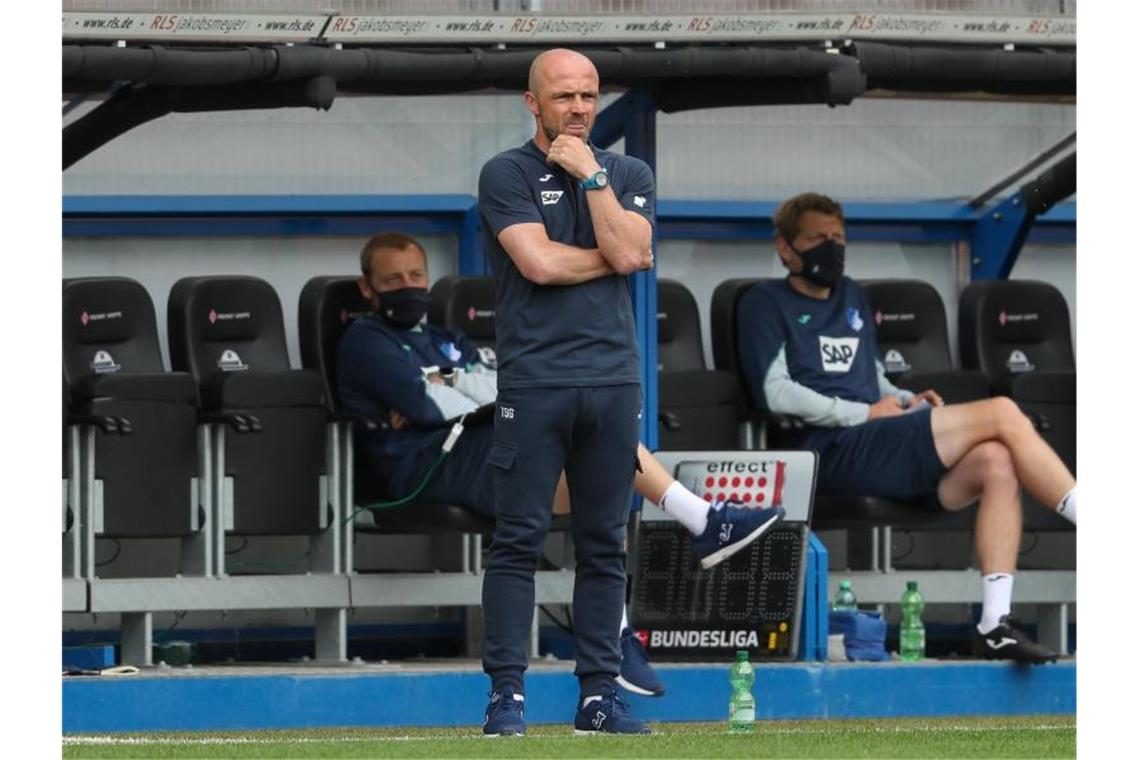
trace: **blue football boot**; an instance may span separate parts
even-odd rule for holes
[[[601,694],[583,697],[574,721],[575,735],[596,735],[604,733],[619,734],[651,734],[652,731],[647,724],[633,717],[618,691],[611,688],[604,688]]]
[[[615,680],[623,689],[639,695],[658,697],[664,695],[665,687],[650,664],[647,651],[631,628],[626,627],[622,632],[620,641],[622,660],[619,674]]]
[[[500,691],[493,691],[489,694],[490,702],[487,707],[483,727],[484,736],[492,737],[525,735],[526,728],[522,695],[516,695],[512,688],[508,687]]]
[[[701,568],[707,570],[745,548],[763,535],[782,520],[785,514],[783,507],[755,508],[744,507],[735,502],[712,502],[709,509],[706,529],[702,534],[693,538],[693,552],[700,561]]]

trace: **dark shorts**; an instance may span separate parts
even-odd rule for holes
[[[451,452],[440,463],[416,501],[451,504],[463,507],[483,517],[494,518],[494,481],[492,469],[487,462],[493,438],[493,424],[486,423],[465,429]],[[389,488],[394,498],[405,496],[415,489],[439,454],[439,449],[434,447],[407,457],[390,479]]]
[[[940,480],[947,470],[938,457],[934,444],[929,409],[914,412],[876,420],[848,428],[812,430],[801,439],[800,446],[818,451],[820,461],[817,488],[820,492],[843,493],[909,501],[936,492]]]

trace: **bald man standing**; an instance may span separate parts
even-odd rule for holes
[[[484,579],[484,668],[493,684],[483,729],[488,736],[525,734],[523,677],[535,600],[534,574],[548,531],[555,486],[563,469],[569,486],[576,564],[573,606],[579,695],[575,733],[648,733],[650,728],[630,715],[614,682],[620,668],[619,630],[625,594],[625,530],[631,501],[641,411],[640,366],[627,275],[653,266],[654,180],[650,168],[641,160],[600,150],[588,143],[599,96],[599,76],[590,59],[573,51],[554,48],[534,58],[524,99],[537,124],[534,139],[488,160],[479,178],[479,207],[496,290],[496,349],[499,364],[494,439],[488,461],[495,469],[495,531]]]

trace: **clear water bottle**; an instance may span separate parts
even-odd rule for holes
[[[730,672],[730,684],[732,691],[729,709],[729,733],[750,733],[754,732],[755,714],[755,702],[752,692],[755,675],[753,668],[748,658],[748,650],[738,650]]]
[[[919,592],[916,581],[907,581],[907,589],[902,598],[901,603],[900,643],[899,652],[902,659],[908,661],[914,661],[921,660],[925,654],[925,631],[922,619],[922,615],[924,608],[924,600]]]
[[[857,611],[857,600],[851,588],[851,584],[850,580],[842,580],[834,597],[832,611]]]

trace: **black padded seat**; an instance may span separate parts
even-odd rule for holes
[[[192,378],[188,374],[163,370],[153,302],[141,283],[121,276],[64,279],[62,299],[64,399],[67,424],[93,425],[95,432],[95,479],[101,482],[103,501],[102,528],[95,535],[118,538],[190,536],[202,527],[204,518],[192,482],[199,472],[196,434],[198,393]]]
[[[977,370],[958,370],[952,366],[946,310],[941,297],[931,284],[911,279],[862,280],[860,284],[867,296],[875,323],[879,349],[887,378],[898,387],[918,392],[932,388],[948,403],[959,403],[987,398],[989,394],[989,382],[985,374]]]
[[[995,393],[1012,397],[1073,474],[1077,472],[1076,431],[1076,371],[1068,306],[1059,290],[1047,282],[1016,280],[972,282],[962,293],[959,312],[959,337],[963,366],[978,368],[986,374]],[[1044,509],[1026,496],[1025,526],[1027,530],[1074,530],[1072,525],[1052,512],[1053,504]]]
[[[659,278],[657,317],[658,383],[658,450],[728,450],[738,448],[740,404],[737,381],[732,374],[708,369],[705,361],[699,312],[696,300],[684,284],[674,280]]]
[[[322,383],[331,409],[338,417],[352,421],[354,428],[380,423],[373,420],[354,419],[341,409],[336,389],[337,350],[340,339],[353,320],[371,312],[371,305],[361,296],[354,276],[319,276],[308,280],[301,292],[298,311],[300,344],[303,367],[316,371]],[[366,532],[395,533],[490,533],[493,529],[493,521],[485,519],[459,506],[429,502],[414,501],[406,505],[371,511],[374,526],[358,522],[354,529]],[[361,505],[383,500],[383,489],[370,474],[361,445],[354,447],[354,509]]]
[[[970,530],[977,505],[953,513],[942,510],[934,495],[910,503],[862,495],[818,492],[814,503],[812,523],[817,530],[840,529],[886,525],[927,530]],[[745,397],[750,399],[754,414],[762,419],[767,412],[753,400],[738,360],[738,340],[739,330],[736,315],[740,298],[751,288],[764,280],[757,278],[735,278],[723,282],[714,289],[712,304],[712,318],[714,358],[717,368],[734,373],[742,387]],[[769,430],[769,446],[780,449],[780,431]]]
[[[1069,309],[1059,289],[1046,282],[1017,280],[974,281],[962,291],[959,310],[959,336],[961,359],[964,367],[981,370],[989,378],[995,393],[1010,396],[1013,382],[1017,377],[1033,372],[1076,371],[1075,360],[1072,344]]]
[[[290,369],[280,301],[272,286],[260,278],[239,276],[207,276],[182,278],[172,288],[168,304],[168,326],[172,366],[191,372],[202,395],[204,413],[229,424],[225,431],[225,474],[233,481],[233,535],[316,535],[326,527],[332,509],[321,498],[321,482],[326,473],[326,424],[329,418],[322,383],[316,371]],[[243,430],[237,422],[242,420],[254,423]]]
[[[679,281],[662,278],[657,280],[657,344],[659,372],[680,372],[690,370],[707,370],[702,343],[698,306],[696,300],[686,286]]]
[[[431,324],[443,326],[454,332],[461,333],[478,346],[494,348],[495,342],[495,300],[494,283],[491,277],[449,275],[441,278],[434,283],[430,292],[428,319]]]

